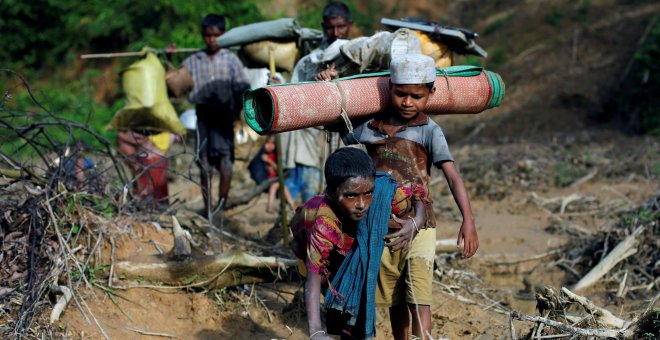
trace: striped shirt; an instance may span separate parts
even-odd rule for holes
[[[200,51],[190,56],[183,61],[183,65],[190,71],[194,82],[194,86],[189,96],[189,100],[195,104],[219,104],[228,108],[233,112],[241,111],[242,105],[242,95],[245,90],[249,88],[249,82],[246,76],[242,65],[238,57],[228,50],[221,49],[209,58],[208,54],[204,51]]]

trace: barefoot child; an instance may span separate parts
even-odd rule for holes
[[[390,64],[391,76],[390,80],[391,106],[385,111],[355,128],[352,134],[344,132],[342,137],[346,144],[364,143],[378,170],[389,173],[399,182],[413,182],[424,187],[428,195],[428,201],[432,202],[429,185],[431,165],[435,166],[443,172],[455,201],[464,219],[458,234],[457,245],[463,244],[462,257],[467,258],[473,256],[479,246],[474,218],[465,186],[457,170],[441,128],[424,113],[427,102],[435,91],[434,82],[437,75],[433,58],[419,54],[410,54],[395,57]],[[435,220],[432,207],[427,205],[427,217],[426,224],[412,242],[411,247],[402,251],[385,250],[383,254],[376,299],[379,305],[390,307],[390,321],[395,339],[407,339],[412,323],[412,334],[421,339],[429,339],[431,334],[431,313],[433,268],[435,248]]]
[[[299,262],[299,271],[306,276],[305,291],[305,301],[310,339],[330,339],[327,334],[341,334],[343,338],[375,336],[375,281],[384,244],[396,251],[406,248],[418,225],[425,225],[425,194],[421,186],[414,184],[407,186],[397,185],[388,174],[376,173],[372,160],[365,152],[355,148],[340,148],[327,159],[324,172],[327,185],[325,193],[312,198],[297,210],[291,224],[294,237],[292,245]],[[385,236],[390,217],[402,225],[401,230],[389,236]],[[327,331],[322,325],[320,300],[321,294],[326,288],[325,301]],[[370,275],[363,271],[350,269],[360,260]],[[345,301],[357,301],[354,309],[339,306]],[[360,287],[355,290],[365,294],[355,296],[346,286]],[[411,218],[400,219],[404,216],[415,216]]]

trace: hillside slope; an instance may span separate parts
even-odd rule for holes
[[[606,126],[596,123],[596,118],[603,114],[603,104],[612,96],[616,96],[619,84],[632,66],[634,53],[653,21],[660,11],[660,3],[653,1],[622,1],[604,0],[579,2],[559,0],[555,1],[460,1],[449,7],[445,17],[458,19],[457,23],[480,33],[479,44],[491,53],[484,66],[501,74],[507,85],[507,93],[501,108],[485,112],[476,117],[442,117],[438,119],[450,136],[460,140],[469,136],[471,141],[509,140],[545,138]],[[458,57],[458,64],[466,60]]]

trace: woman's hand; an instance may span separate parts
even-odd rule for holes
[[[392,219],[396,222],[402,225],[402,228],[395,233],[389,234],[384,237],[386,241],[386,246],[389,247],[392,252],[406,249],[411,245],[412,239],[416,236],[419,231],[418,227],[413,219],[401,219],[392,214]]]

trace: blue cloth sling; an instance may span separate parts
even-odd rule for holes
[[[355,331],[361,336],[368,338],[375,336],[376,326],[375,292],[379,268],[384,247],[384,237],[387,233],[391,212],[391,204],[397,185],[396,181],[387,173],[380,171],[376,173],[374,194],[372,203],[366,215],[360,222],[356,232],[357,245],[348,253],[334,277],[331,284],[335,288],[336,292],[329,288],[325,295],[324,309],[328,311],[335,310],[346,317],[348,324],[356,327]],[[359,329],[363,324],[365,329]]]

